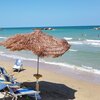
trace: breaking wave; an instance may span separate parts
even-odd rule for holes
[[[79,51],[74,49],[69,49],[69,51],[75,52]]]
[[[72,38],[68,37],[64,37],[65,40],[72,40]]]
[[[87,39],[85,40],[73,41],[68,41],[70,44],[75,45],[90,45],[94,47],[100,47],[100,40],[91,40]]]
[[[0,39],[7,39],[7,37],[0,37]]]

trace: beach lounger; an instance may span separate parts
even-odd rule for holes
[[[4,97],[4,98],[9,94],[11,97],[12,95],[12,100],[18,100],[18,97],[22,97],[24,95],[33,95],[35,99],[36,100],[40,100],[41,98],[39,94],[40,93],[32,89],[26,88],[14,88],[14,87],[10,85],[6,85],[2,83],[0,83],[0,85],[2,85],[4,87],[0,89],[4,89],[6,86],[8,89],[8,93],[7,91]]]
[[[5,69],[6,68],[0,67],[0,75],[1,73],[0,78],[0,82],[4,83],[8,83],[20,85],[21,83],[14,81],[17,79],[15,78],[11,75],[9,75]]]
[[[14,75],[9,75],[5,69],[6,68],[0,67],[0,75],[2,76],[6,75],[7,76],[12,80],[16,80],[17,79],[12,76]]]
[[[5,80],[4,81],[4,82],[8,82],[12,84],[20,86],[22,83],[16,82],[14,78],[12,78],[7,75],[3,75]]]
[[[34,95],[35,100],[38,100],[38,96],[40,100],[39,93],[38,92],[32,89],[24,88],[16,89],[16,91],[14,90],[13,92],[13,89],[9,87],[8,87],[10,92],[8,93],[14,97],[11,99],[13,100],[13,99],[18,100],[18,97],[25,95]]]
[[[22,70],[23,68],[22,60],[21,59],[17,59],[13,67],[14,72],[16,70],[18,70],[18,72]]]

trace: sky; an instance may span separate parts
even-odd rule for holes
[[[100,0],[0,0],[0,27],[32,27],[49,26],[75,26],[96,25],[100,25]]]

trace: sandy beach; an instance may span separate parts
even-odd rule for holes
[[[43,100],[100,100],[100,14],[97,12],[100,12],[100,0],[79,0],[77,1],[73,0],[73,2],[70,0],[0,0],[0,59],[0,100],[30,100],[36,100],[34,99]],[[3,71],[2,66],[6,71]],[[7,70],[7,75],[4,75],[6,72]],[[39,91],[37,90],[39,86]],[[13,70],[17,69],[18,71]],[[21,62],[22,59],[22,64]],[[22,68],[23,65],[23,70]]]
[[[100,100],[100,84],[95,83],[75,78],[70,74],[71,75],[61,74],[63,73],[61,69],[63,68],[55,66],[46,64],[44,64],[40,63],[40,74],[44,75],[43,76],[39,81],[40,81],[40,89],[41,93],[40,94],[42,98],[42,100]],[[0,66],[4,67],[7,71],[9,74],[13,74],[16,79],[17,77],[17,81],[20,82],[24,82],[22,83],[26,86],[35,88],[35,83],[36,79],[32,75],[36,73],[36,62],[28,61],[23,60],[23,68],[25,69],[18,73],[19,72],[13,72],[12,67],[14,65],[15,59],[6,58],[4,57],[0,57]],[[69,70],[65,70],[66,74],[68,71]]]

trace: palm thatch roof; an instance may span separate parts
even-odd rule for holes
[[[25,34],[18,34],[7,39],[7,40],[0,42],[0,45],[2,45],[8,49],[10,49],[12,51],[28,50],[32,51],[32,52],[40,57],[45,57],[45,56],[49,57],[47,56],[57,57],[63,55],[70,47],[70,46],[67,41],[63,39],[59,39],[55,38],[52,36],[48,35],[44,33],[40,30],[34,30],[36,31],[31,33]]]

